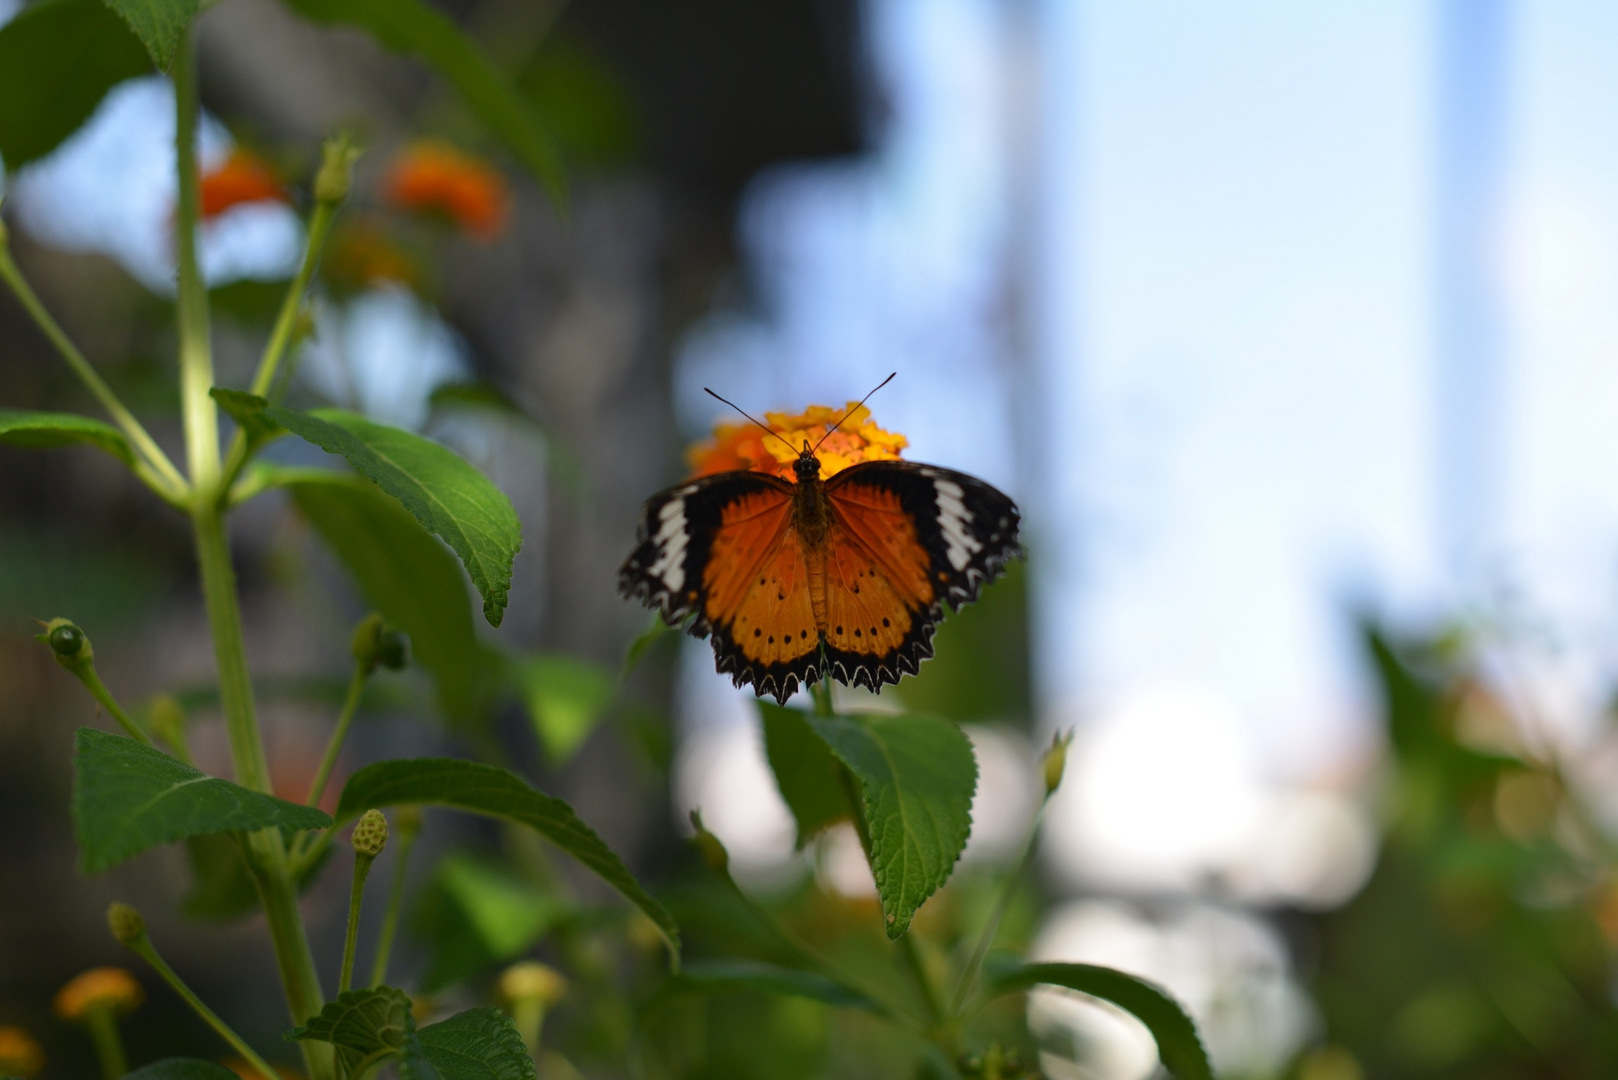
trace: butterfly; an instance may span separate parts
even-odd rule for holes
[[[1008,561],[1021,555],[1018,508],[1010,498],[980,479],[938,466],[894,460],[860,462],[825,479],[814,449],[805,441],[793,465],[795,483],[760,471],[731,471],[703,477],[662,491],[644,503],[634,550],[620,570],[620,592],[641,600],[672,626],[689,620],[690,634],[711,637],[718,671],[782,703],[799,688],[829,675],[843,683],[879,691],[932,655],[932,638],[947,604],[952,610],[977,598],[982,585],[999,577]]]

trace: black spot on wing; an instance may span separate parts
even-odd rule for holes
[[[835,499],[838,488],[845,484],[867,484],[892,492],[916,525],[918,538],[928,553],[930,577],[943,600],[953,609],[978,598],[982,585],[1001,576],[1008,562],[1023,555],[1020,543],[1020,513],[1015,503],[998,489],[970,475],[936,466],[902,461],[881,461],[857,464],[837,474],[826,484],[827,495]],[[968,518],[963,527],[978,546],[959,570],[949,561],[949,546],[939,512],[937,481],[953,482],[961,491],[961,502]]]
[[[902,674],[917,674],[921,662],[933,655],[932,639],[943,613],[936,604],[930,609],[912,610],[912,626],[901,643],[887,654],[879,655],[837,649],[828,642],[824,645],[829,675],[846,685],[864,687],[878,693],[885,684],[897,684]]]
[[[799,688],[820,680],[823,668],[821,650],[817,648],[790,662],[767,664],[746,657],[727,628],[722,626],[704,627],[705,632],[711,633],[717,672],[731,676],[735,686],[751,685],[758,697],[773,696],[782,705]]]
[[[738,471],[708,476],[666,489],[646,500],[637,525],[637,545],[619,571],[619,590],[624,597],[640,599],[647,607],[657,610],[666,622],[675,626],[700,609],[703,598],[703,568],[707,565],[724,508],[738,498],[771,489],[791,497],[791,485],[775,477],[756,472]],[[683,579],[678,590],[671,589],[665,579],[652,571],[676,537],[659,541],[665,507],[680,499],[684,524],[679,537],[686,547],[679,561]],[[707,624],[700,618],[689,629],[694,636],[706,636]]]

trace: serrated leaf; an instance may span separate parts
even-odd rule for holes
[[[349,1075],[358,1076],[372,1064],[392,1056],[420,1056],[409,996],[397,988],[383,987],[346,991],[324,1005],[320,1013],[284,1035],[288,1041],[315,1040],[334,1045]]]
[[[977,767],[969,739],[955,724],[939,718],[917,714],[844,717],[808,716],[808,723],[862,783],[866,824],[870,838],[870,862],[884,912],[887,935],[894,940],[906,931],[917,908],[947,880],[966,843],[971,827],[970,807],[976,787]]]
[[[751,960],[709,960],[688,963],[674,982],[676,990],[686,992],[696,991],[711,992],[750,990],[779,995],[804,998],[839,1007],[860,1009],[887,1016],[886,1008],[859,991],[823,975]]]
[[[453,21],[417,0],[288,0],[289,5],[306,17],[319,22],[352,25],[367,31],[388,49],[415,56],[429,64],[454,86],[465,103],[517,153],[523,164],[543,183],[558,206],[567,204],[566,179],[550,139],[519,93]]]
[[[153,846],[194,836],[268,828],[303,830],[329,827],[333,820],[317,809],[292,803],[208,775],[144,743],[90,728],[79,728],[76,738],[73,814],[84,872],[94,874]]]
[[[1113,1003],[1141,1020],[1156,1041],[1162,1064],[1179,1080],[1212,1080],[1212,1068],[1192,1020],[1174,998],[1154,984],[1115,969],[1085,964],[1063,963],[1028,963],[991,956],[985,967],[984,992],[991,998],[1024,991],[1041,984],[1064,987]]]
[[[616,692],[614,679],[598,665],[564,654],[540,654],[513,661],[516,680],[536,733],[553,765],[562,765],[573,755],[602,719]]]
[[[800,849],[818,832],[836,822],[848,819],[853,811],[840,772],[842,768],[826,743],[810,726],[804,713],[759,699],[758,705],[763,731],[766,755],[780,791],[797,824],[796,846]]]
[[[304,478],[285,485],[297,506],[354,579],[367,603],[410,636],[413,660],[434,677],[440,706],[451,722],[467,723],[485,714],[499,659],[478,640],[464,575],[454,556],[395,501],[364,480],[339,474],[321,480],[302,474]]]
[[[198,0],[104,0],[107,6],[119,15],[145,46],[153,62],[165,71],[169,68],[182,37],[199,10]]]
[[[124,1075],[124,1080],[238,1080],[237,1074],[215,1063],[196,1059],[169,1058],[142,1067]]]
[[[254,449],[283,434],[285,430],[263,415],[267,401],[263,398],[247,392],[219,387],[212,387],[209,393],[224,411],[236,422],[248,440],[249,447]]]
[[[344,457],[358,471],[400,502],[423,527],[443,538],[458,555],[483,599],[484,616],[492,626],[500,626],[509,593],[512,563],[522,541],[520,522],[508,498],[476,468],[440,444],[342,410],[324,409],[306,413],[276,405],[266,405],[264,416],[316,446]]]
[[[497,1008],[480,1006],[421,1029],[417,1034],[421,1051],[443,1080],[534,1080],[537,1074],[533,1059],[513,1021]]]
[[[621,860],[565,801],[542,793],[517,776],[497,767],[458,759],[387,760],[361,769],[350,778],[342,794],[337,815],[340,821],[352,820],[368,809],[401,804],[429,804],[446,806],[526,824],[563,848],[636,905],[659,927],[668,945],[673,964],[678,965],[679,929],[669,913],[645,891]]]
[[[127,465],[133,464],[134,455],[124,434],[116,427],[91,418],[68,413],[29,412],[0,409],[0,443],[32,448],[52,448],[77,444],[91,445],[112,455]]]
[[[0,29],[0,153],[9,173],[51,152],[89,119],[108,92],[122,81],[151,73],[152,65],[145,49],[120,18],[98,0],[44,0],[28,7]]]

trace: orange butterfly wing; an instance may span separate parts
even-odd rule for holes
[[[759,694],[771,693],[782,701],[803,684],[820,677],[819,640],[809,595],[802,545],[790,524],[794,486],[775,477],[751,472],[732,472],[707,477],[658,493],[643,508],[638,545],[620,572],[620,589],[625,595],[639,597],[674,625],[693,615],[689,632],[698,637],[711,635],[719,672],[730,673],[737,685],[751,683]]]
[[[921,661],[932,655],[931,640],[946,603],[953,608],[977,598],[982,584],[999,576],[1008,560],[1019,555],[1018,512],[1011,500],[988,484],[959,472],[914,463],[885,461],[860,464],[840,472],[825,484],[833,521],[827,552],[827,658],[832,675],[847,684],[866,686],[875,691],[906,673],[915,674]]]

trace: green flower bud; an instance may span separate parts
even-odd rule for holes
[[[719,838],[707,830],[703,824],[699,811],[693,809],[690,813],[690,820],[696,832],[694,840],[704,864],[715,873],[728,874],[728,852]]]
[[[50,646],[59,663],[65,666],[87,663],[93,660],[93,649],[87,636],[77,625],[68,619],[58,618],[47,623],[45,634],[38,635],[36,639]]]
[[[406,804],[395,808],[394,825],[402,838],[412,839],[420,833],[424,823],[424,816],[420,806],[413,804]]]
[[[1073,738],[1073,731],[1059,732],[1053,737],[1052,743],[1043,756],[1043,772],[1046,794],[1048,796],[1054,793],[1061,783],[1065,770],[1068,746]]]
[[[108,922],[113,935],[121,944],[131,947],[140,941],[146,934],[143,918],[135,908],[122,902],[114,902],[109,906],[107,914]]]
[[[568,985],[567,980],[552,968],[538,962],[524,961],[512,965],[503,972],[499,982],[500,992],[507,1000],[515,1002],[526,1000],[534,1001],[547,1008],[556,1004],[565,994]]]
[[[358,855],[373,858],[381,854],[385,847],[388,837],[388,826],[386,818],[380,810],[372,809],[364,812],[351,833],[351,844]]]
[[[379,659],[378,655],[380,640],[385,628],[385,621],[379,614],[373,613],[367,616],[356,625],[351,638],[351,650],[356,663],[368,671],[374,669]]]
[[[333,204],[342,202],[348,195],[352,180],[353,166],[361,152],[353,143],[349,133],[341,133],[328,139],[323,146],[323,160],[314,185],[315,198],[320,202]]]
[[[403,632],[390,629],[383,632],[378,639],[376,649],[376,657],[381,666],[394,671],[401,670],[409,664],[409,639]]]
[[[183,738],[187,725],[187,717],[183,708],[174,696],[162,694],[151,699],[148,706],[148,723],[151,730],[171,745],[175,745]]]

